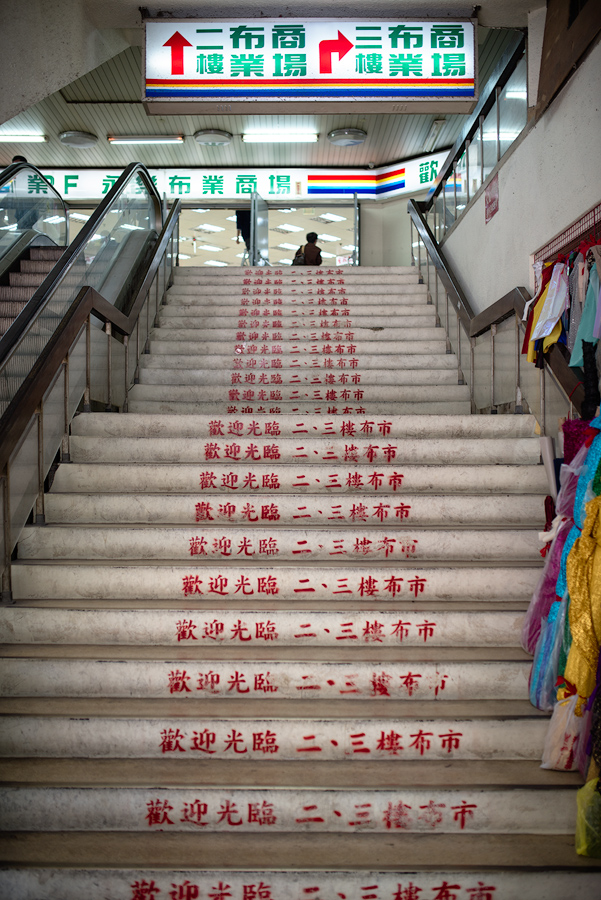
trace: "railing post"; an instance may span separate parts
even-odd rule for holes
[[[410,216],[410,246],[411,262],[411,266],[415,266],[415,259],[413,250],[414,236],[414,229],[413,220]]]
[[[86,321],[86,370],[84,395],[83,412],[91,412],[91,318],[89,314]]]
[[[516,376],[515,395],[516,399],[515,404],[515,414],[523,414],[523,401],[521,387],[521,357],[520,334],[520,328],[519,317],[516,312],[515,318],[516,344]]]
[[[45,524],[44,488],[44,451],[43,428],[43,400],[36,411],[37,423],[37,432],[38,454],[37,464],[38,470],[38,489],[35,508],[36,516],[36,525],[41,525]]]
[[[9,604],[13,602],[12,589],[11,557],[12,553],[10,510],[10,497],[9,464],[7,463],[3,474],[0,480],[2,487],[2,505],[4,549],[2,563],[2,604]]]
[[[129,335],[124,335],[124,401],[122,411],[126,413],[128,410],[129,376]]]
[[[439,282],[438,273],[435,267],[435,302],[436,324],[439,328],[441,324],[439,313],[439,293],[438,286]]]
[[[501,158],[500,149],[500,102],[499,102],[501,90],[497,84],[495,91],[496,113],[496,158],[497,164]]]
[[[469,149],[471,141],[466,138],[465,147],[466,173],[466,208],[470,201],[470,190],[469,167]]]
[[[546,392],[545,369],[545,365],[540,370],[540,423],[541,437],[546,436]]]
[[[483,132],[484,116],[480,114],[479,119],[479,127],[480,159],[481,181],[481,186],[484,182],[484,147]]]
[[[443,203],[442,205],[443,223],[442,236],[444,237],[446,233],[447,227],[446,201],[446,180],[443,180],[442,185],[442,199]]]
[[[64,383],[63,403],[64,421],[64,426],[61,449],[61,462],[66,463],[70,462],[70,442],[69,429],[70,425],[69,406],[69,356],[67,355],[63,361]]]
[[[134,384],[139,384],[139,371],[140,349],[140,321],[139,316],[136,322],[136,364],[134,372]]]
[[[456,312],[457,338],[457,355],[458,363],[457,370],[458,384],[460,385],[464,384],[464,380],[463,376],[461,358],[461,324],[459,314],[460,313]]]
[[[471,414],[476,414],[475,393],[475,358],[476,338],[471,336],[470,341],[470,398]]]
[[[445,325],[446,339],[446,354],[452,353],[451,341],[450,341],[449,318],[449,297],[448,292],[445,291],[446,301]]]
[[[453,166],[453,178],[454,200],[454,220],[456,221],[458,217],[457,214],[457,161],[454,161]]]
[[[491,335],[491,385],[490,396],[491,414],[496,414],[497,411],[495,406],[494,397],[495,367],[495,338],[497,331],[497,325],[493,324],[490,329]]]
[[[180,222],[179,217],[178,215],[177,226],[177,244],[176,257],[176,261],[175,265],[179,267],[179,253],[180,231]]]
[[[148,353],[149,338],[150,330],[150,326],[149,307],[150,303],[149,296],[150,291],[148,291],[145,302],[146,308],[146,336],[143,353]],[[160,271],[160,265],[159,268]]]
[[[155,276],[155,318],[154,320],[155,328],[158,322],[159,306],[159,285],[158,270],[157,272],[157,276]]]
[[[110,322],[105,322],[105,332],[107,336],[107,398],[106,411],[112,411],[112,326]]]

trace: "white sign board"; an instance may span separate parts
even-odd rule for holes
[[[305,19],[301,16],[292,19],[198,20],[154,20],[146,22],[144,99],[149,112],[179,114],[192,111],[248,112],[248,103],[273,113],[282,104],[293,104],[295,111],[354,110],[400,112],[433,108],[467,112],[477,100],[476,31],[473,20],[345,20]]]

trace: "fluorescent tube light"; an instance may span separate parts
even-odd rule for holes
[[[339,237],[324,233],[318,235],[318,240],[328,242],[338,242],[341,240]]]
[[[298,245],[293,244],[289,243],[281,243],[277,245],[277,247],[283,249],[294,250],[298,249]]]
[[[330,213],[323,213],[317,218],[331,222],[337,222],[346,221],[347,217],[340,216],[336,214]]]
[[[181,259],[185,259],[183,260],[191,259],[191,256],[180,253],[178,255],[180,260]]]
[[[106,138],[110,144],[184,144],[184,135],[179,135],[110,135]]]
[[[439,119],[434,119],[423,145],[423,151],[427,153],[431,152],[433,150],[438,138],[440,132],[446,121],[447,120],[441,118]]]
[[[89,220],[90,215],[88,215],[76,212],[69,212],[69,218],[74,220],[79,221],[85,222]]]
[[[322,250],[321,253],[322,258],[328,258],[332,259],[336,257],[336,254],[333,254]]]
[[[509,89],[505,94],[505,98],[510,99],[520,99],[527,100],[527,91],[518,89]]]
[[[62,222],[65,221],[65,216],[55,215],[47,218],[44,218],[43,221],[50,224],[57,224]]]
[[[294,225],[287,223],[280,224],[278,227],[279,232],[280,231],[292,233],[301,232],[305,229],[303,227]]]
[[[119,226],[119,227],[123,229],[132,231],[135,230],[145,230],[141,227],[143,226],[138,226],[130,224],[123,224]]]
[[[46,135],[38,134],[14,134],[0,133],[0,143],[38,143],[47,142],[48,139]]]
[[[273,133],[242,134],[242,141],[246,143],[313,143],[318,141],[318,133],[312,133],[301,134],[295,133],[288,133],[284,131]]]
[[[216,246],[203,243],[198,243],[197,245],[198,249],[204,250],[210,252],[222,252],[223,248]]]

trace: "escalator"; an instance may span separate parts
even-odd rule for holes
[[[52,180],[47,178],[33,166],[27,163],[18,163],[10,166],[0,174],[0,335],[4,334],[62,255],[69,241],[67,209],[63,199],[53,186]]]

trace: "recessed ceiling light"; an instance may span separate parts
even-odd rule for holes
[[[39,143],[46,142],[48,139],[46,135],[38,134],[14,134],[0,133],[0,143]]]
[[[317,239],[323,241],[328,242],[339,242],[340,238],[339,237],[327,234],[319,234]]]
[[[361,129],[357,128],[341,128],[335,129],[328,133],[328,139],[333,145],[347,147],[361,144],[367,139],[367,133]]]
[[[207,208],[197,208],[190,210],[193,212],[195,212],[199,214],[203,214],[209,212],[209,209]]]
[[[283,249],[294,250],[298,249],[298,245],[293,244],[289,243],[281,243],[277,245],[277,247]]]
[[[305,229],[300,226],[296,226],[288,223],[284,223],[279,225],[276,230],[282,232],[286,232],[290,233],[297,232],[301,232]]]
[[[278,209],[277,211],[281,213],[287,214],[292,213],[297,211],[297,209],[295,208],[286,208],[284,209]]]
[[[209,223],[204,223],[195,227],[195,230],[206,233],[215,233],[220,232],[225,230],[224,227],[218,226],[213,225]]]
[[[181,261],[181,259],[187,260],[185,259],[191,259],[191,256],[184,254],[180,253],[179,252],[178,257]]]
[[[184,144],[184,136],[180,134],[178,135],[110,135],[106,137],[110,144]]]
[[[246,143],[313,143],[318,141],[318,134],[314,133],[287,133],[285,130],[273,133],[242,134],[242,140]]]
[[[232,140],[232,134],[226,131],[213,129],[198,130],[194,135],[194,140],[200,144],[203,144],[209,146],[224,146],[229,145]]]
[[[210,245],[205,243],[197,242],[198,249],[203,250],[209,252],[220,252],[224,249],[218,246]]]
[[[336,254],[333,254],[322,250],[321,253],[322,258],[335,258]]]
[[[91,216],[86,214],[75,212],[69,212],[69,218],[78,221],[87,222]]]
[[[59,139],[62,144],[77,148],[85,148],[93,146],[98,142],[98,137],[95,135],[90,133],[78,131],[66,131],[59,134]]]
[[[346,221],[347,217],[340,216],[332,213],[323,213],[317,218],[319,219],[331,222],[337,222]]]
[[[226,220],[227,221],[235,222],[237,219],[236,215],[234,213],[234,215],[227,217]]]

